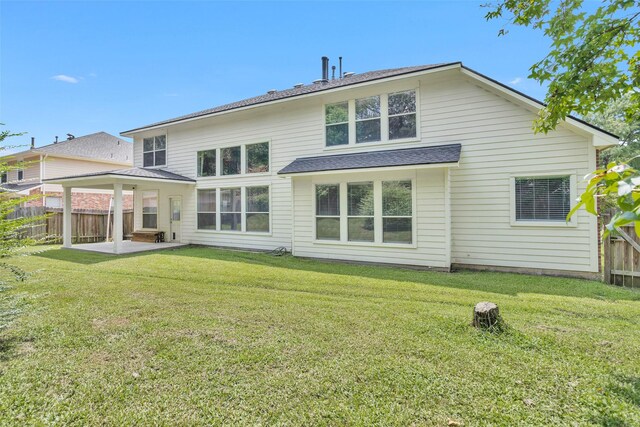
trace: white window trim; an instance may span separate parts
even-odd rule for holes
[[[319,180],[312,182],[312,208],[311,213],[313,220],[313,230],[312,234],[313,238],[312,244],[335,246],[354,246],[387,248],[406,249],[417,249],[417,190],[416,185],[417,181],[415,173],[410,176],[403,175],[384,178],[370,179],[369,180],[360,178],[356,179],[328,180]],[[383,242],[382,215],[382,183],[388,181],[411,181],[412,187],[412,243],[387,243]],[[362,182],[373,182],[374,186],[374,241],[370,242],[348,241],[348,210],[347,183],[360,183]],[[319,185],[339,185],[340,197],[340,240],[332,240],[318,239],[316,233],[316,187]]]
[[[141,231],[157,231],[159,230],[160,202],[160,193],[158,189],[148,189],[140,191],[141,221]],[[155,192],[156,196],[156,204],[157,202],[156,211],[156,228],[144,228],[144,194],[149,192]]]
[[[241,186],[230,186],[221,188],[217,192],[216,201],[219,202],[221,201],[221,192],[225,190],[240,190],[240,211],[235,211],[223,212],[221,204],[216,205],[217,217],[221,219],[222,214],[240,214],[241,224],[240,230],[221,230],[221,222],[216,221],[216,230],[223,232],[234,234],[242,233],[246,232],[245,228],[244,213],[244,208],[243,203],[245,199],[245,187]]]
[[[218,167],[220,162],[219,161],[219,154],[218,149],[213,148],[211,149],[196,150],[196,161],[195,175],[197,179],[206,179],[218,177],[218,173],[219,171]],[[208,152],[212,150],[215,154],[215,175],[203,176],[199,176],[199,153],[204,152]]]
[[[258,140],[232,144],[227,144],[216,148],[204,149],[200,149],[195,152],[195,162],[194,175],[198,181],[203,181],[226,179],[240,177],[261,177],[274,175],[272,164],[272,140],[263,138]],[[269,171],[265,172],[247,173],[247,166],[246,161],[247,157],[246,152],[246,147],[250,145],[260,144],[258,143],[268,143],[269,151],[268,149],[269,156],[268,167]],[[240,173],[231,175],[222,175],[222,149],[231,148],[233,147],[240,147]],[[216,176],[198,176],[198,153],[203,151],[216,151]]]
[[[332,102],[323,104],[322,112],[323,134],[322,144],[325,151],[330,151],[360,148],[369,149],[373,147],[406,143],[417,142],[421,141],[421,129],[420,92],[419,87],[395,90],[385,93],[371,95],[350,99],[348,101]],[[402,139],[389,139],[388,130],[388,122],[389,118],[388,109],[388,95],[397,93],[408,92],[415,91],[416,97],[416,136]],[[380,105],[381,113],[380,117],[381,123],[381,141],[376,141],[356,143],[356,123],[355,100],[369,98],[374,96],[380,96]],[[327,134],[326,130],[327,126],[326,119],[326,106],[348,102],[349,132],[348,144],[331,146],[326,146],[326,140]]]
[[[574,208],[577,197],[577,171],[572,171],[547,172],[541,173],[525,173],[511,174],[509,177],[510,190],[509,194],[510,214],[510,225],[513,227],[549,227],[574,228],[578,226],[577,214],[572,216],[569,222],[563,221],[530,221],[516,220],[516,201],[515,182],[516,178],[543,178],[564,177],[569,176],[570,186],[570,209]]]
[[[216,229],[197,229],[197,204],[195,209],[196,215],[196,224],[195,233],[212,234],[258,236],[267,237],[273,235],[273,213],[272,184],[258,184],[252,185],[228,185],[212,187],[201,187],[195,189],[196,204],[197,202],[197,190],[216,190]],[[264,187],[266,186],[269,190],[269,232],[246,231],[246,187]],[[240,231],[226,230],[221,230],[221,191],[227,189],[236,189],[241,188],[241,220],[242,222]]]
[[[142,141],[142,167],[146,169],[153,169],[166,168],[168,164],[168,151],[169,141],[168,134],[167,133],[163,134],[158,134],[151,136],[143,137],[141,143]],[[163,151],[161,150],[155,150],[155,138],[159,136],[165,136],[165,163],[161,165],[155,165],[155,151]],[[154,152],[154,166],[144,166],[144,153]],[[144,140],[149,138],[154,138],[154,151],[144,151]]]

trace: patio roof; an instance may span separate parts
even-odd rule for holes
[[[92,188],[102,188],[107,187],[116,182],[125,184],[136,185],[134,184],[141,181],[175,183],[184,184],[195,184],[196,180],[162,169],[136,168],[107,171],[48,179],[43,181],[48,183],[59,184],[65,186],[83,187],[88,186]]]

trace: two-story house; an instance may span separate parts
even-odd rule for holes
[[[125,131],[121,135],[134,138],[134,168],[56,180],[68,191],[77,187],[135,190],[135,229],[164,230],[171,241],[215,246],[263,250],[285,247],[297,256],[366,262],[413,265],[445,270],[458,266],[591,276],[599,271],[599,236],[596,218],[581,211],[566,223],[566,215],[585,186],[582,177],[596,168],[597,150],[619,143],[616,136],[575,118],[569,118],[549,134],[534,134],[531,126],[542,103],[457,63],[418,66],[346,75],[330,80],[325,62],[323,78],[309,85],[302,85]]]
[[[84,136],[74,137],[36,148],[34,139],[31,140],[31,148],[2,158],[2,161],[12,165],[24,164],[24,168],[16,169],[0,175],[0,190],[11,193],[17,197],[34,196],[25,202],[25,206],[45,206],[49,208],[62,208],[62,197],[63,189],[61,185],[43,181],[71,175],[112,170],[116,168],[129,167],[133,166],[133,144],[103,131]],[[94,189],[78,189],[73,191],[72,201],[73,209],[94,210],[103,211],[109,208],[113,191]],[[126,209],[133,209],[133,194],[124,194],[124,204]]]

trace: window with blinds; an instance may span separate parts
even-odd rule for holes
[[[570,210],[570,176],[562,177],[536,178],[528,178],[524,177],[515,179],[515,189],[516,221],[565,221],[566,217]]]

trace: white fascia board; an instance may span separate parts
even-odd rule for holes
[[[45,183],[64,185],[66,184],[89,185],[93,182],[98,182],[108,180],[112,183],[131,183],[135,181],[152,182],[178,184],[193,185],[197,182],[169,179],[142,177],[129,176],[114,174],[102,174],[100,175],[56,178],[45,180]]]
[[[390,171],[398,171],[420,169],[428,169],[441,168],[458,167],[460,162],[454,162],[452,163],[444,163],[420,165],[395,166],[393,167],[381,167],[365,168],[347,169],[311,172],[289,173],[278,174],[278,176],[285,178],[288,177],[311,176],[337,174],[359,173]]]
[[[254,109],[266,106],[275,105],[285,102],[289,102],[293,100],[304,99],[315,96],[319,96],[333,93],[345,90],[364,87],[376,84],[389,82],[406,78],[446,71],[461,68],[462,63],[455,63],[445,66],[384,78],[338,87],[333,89],[323,90],[266,102],[203,115],[184,119],[162,124],[154,125],[120,133],[121,136],[129,137],[133,138],[137,134],[157,129],[162,129],[181,124],[197,120],[243,111]]]
[[[503,86],[476,72],[465,67],[461,67],[460,71],[465,75],[470,77],[475,80],[480,82],[501,94],[505,95],[509,98],[517,101],[524,106],[534,110],[538,111],[545,105],[540,102],[521,94],[516,90]],[[599,130],[583,123],[571,117],[567,117],[564,123],[575,129],[592,136],[592,142],[595,147],[603,148],[619,144],[619,139],[605,132]]]

